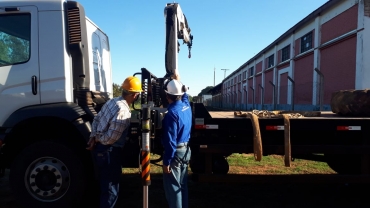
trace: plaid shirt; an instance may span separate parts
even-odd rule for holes
[[[117,97],[112,99],[111,99],[105,103],[101,110],[98,114],[94,119],[92,125],[92,131],[89,138],[95,137],[95,141],[103,144],[104,145],[111,145],[115,143],[121,136],[124,130],[129,127],[130,123],[131,113],[129,106],[125,100],[121,97]]]

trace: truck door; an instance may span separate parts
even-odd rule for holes
[[[10,115],[14,111],[25,106],[40,104],[39,81],[38,43],[38,26],[37,7],[31,6],[3,7],[0,1],[0,127]]]

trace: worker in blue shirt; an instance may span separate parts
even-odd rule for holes
[[[190,147],[188,145],[192,123],[192,113],[187,94],[186,95],[187,88],[175,76],[174,79],[166,82],[165,87],[166,97],[169,103],[167,110],[168,110],[162,122],[163,130],[162,143],[164,147],[163,164],[163,179],[165,195],[170,208],[188,208],[188,164],[190,159],[191,153]]]

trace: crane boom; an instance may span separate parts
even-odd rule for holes
[[[183,44],[187,44],[189,51],[189,59],[191,56],[190,52],[192,45],[193,36],[191,35],[191,31],[187,21],[186,17],[182,11],[180,5],[177,3],[168,3],[165,8],[164,13],[166,26],[165,61],[166,73],[165,77],[170,77],[173,73],[179,76],[178,63],[178,53],[180,50],[180,44],[178,43],[178,39],[183,39]]]

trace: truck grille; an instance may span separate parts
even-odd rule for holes
[[[81,30],[80,17],[80,13],[79,8],[68,9],[68,20],[69,38],[69,43],[72,44],[81,42]]]

